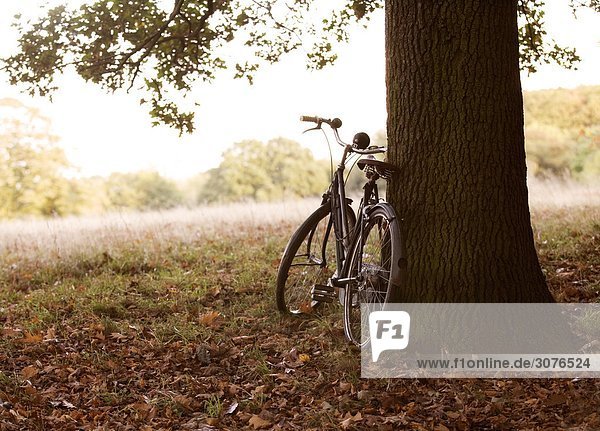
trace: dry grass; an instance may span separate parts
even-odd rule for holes
[[[546,208],[567,208],[587,206],[600,206],[600,182],[594,183],[581,183],[566,179],[558,179],[558,178],[542,180],[531,177],[528,181],[530,205],[534,211]]]
[[[0,257],[4,263],[18,263],[24,260],[42,262],[107,252],[135,246],[157,250],[174,243],[184,243],[210,237],[231,236],[247,233],[260,227],[287,226],[289,232],[319,204],[317,198],[298,201],[288,201],[273,203],[243,203],[187,209],[181,208],[172,210],[142,213],[128,212],[107,214],[99,216],[68,217],[60,219],[38,220],[17,220],[0,222]],[[532,178],[529,182],[531,208],[535,218],[547,210],[553,211],[585,206],[600,207],[600,186],[556,179],[543,181]]]
[[[181,208],[171,210],[141,213],[131,212],[113,213],[97,216],[68,217],[64,218],[41,220],[37,219],[4,221],[0,223],[0,257],[13,262],[20,259],[43,261],[50,259],[64,259],[73,256],[89,255],[138,244],[148,248],[155,248],[168,243],[186,243],[208,237],[235,236],[258,228],[289,224],[296,225],[318,206],[318,201],[314,199],[297,201],[286,201],[275,203],[241,203],[218,206],[210,206],[191,209]]]

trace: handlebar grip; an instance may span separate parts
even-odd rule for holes
[[[299,121],[306,122],[310,122],[315,123],[319,125],[323,123],[327,124],[334,129],[338,129],[342,126],[342,122],[339,118],[327,119],[316,116],[301,116]]]
[[[319,123],[320,121],[319,117],[315,116],[301,116],[300,119],[300,121],[304,122],[308,122]]]

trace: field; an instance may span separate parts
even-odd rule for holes
[[[116,214],[98,217],[3,222],[0,226],[0,321],[3,327],[0,342],[0,430],[85,429],[361,429],[600,429],[600,385],[595,380],[360,380],[359,353],[345,342],[338,313],[307,319],[280,318],[274,308],[273,289],[279,256],[292,230],[318,202],[307,201],[270,204],[245,204],[144,214]],[[600,301],[600,189],[566,184],[535,183],[531,185],[532,216],[539,255],[552,292],[559,301]]]

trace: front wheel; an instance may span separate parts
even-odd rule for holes
[[[315,284],[326,285],[336,268],[335,236],[329,202],[319,208],[306,219],[293,235],[287,245],[280,263],[277,278],[276,297],[278,310],[282,312],[296,315],[309,314],[319,305],[318,301],[313,300],[311,291]],[[356,223],[356,217],[351,207],[347,206],[346,211],[350,232]]]
[[[348,270],[348,277],[353,280],[347,284],[344,296],[344,325],[346,336],[351,342],[360,347],[364,346],[369,342],[368,329],[368,313],[361,313],[361,304],[367,305],[370,312],[383,309],[384,304],[394,301],[403,282],[406,260],[402,238],[398,221],[392,208],[388,203],[378,205],[368,212],[366,221],[364,222],[362,234],[358,236],[352,248]]]

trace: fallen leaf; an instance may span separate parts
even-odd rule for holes
[[[254,429],[258,429],[265,428],[269,427],[271,424],[271,422],[267,420],[263,419],[259,416],[257,415],[253,415],[248,422]]]
[[[105,340],[105,335],[101,332],[97,332],[92,335],[92,337],[101,340]]]
[[[47,331],[43,339],[47,341],[56,340],[56,332],[54,327],[50,327]]]
[[[309,314],[313,313],[314,309],[312,306],[312,301],[309,301],[302,303],[299,308],[300,312],[304,314]]]
[[[256,337],[256,335],[244,335],[246,336],[241,336],[233,337],[231,340],[236,344],[246,344],[252,342]]]
[[[212,311],[207,313],[200,316],[200,323],[207,326],[218,326],[217,320],[220,315],[220,313],[216,311]]]
[[[361,412],[356,413],[356,415],[352,416],[349,412],[345,414],[345,419],[340,423],[340,427],[343,429],[347,429],[349,428],[355,423],[362,420],[363,419],[361,413]]]
[[[347,382],[340,382],[339,387],[341,391],[345,392],[350,390],[351,388],[351,383]]]
[[[27,380],[34,376],[38,374],[38,370],[33,364],[22,369],[21,374],[24,379]]]
[[[253,396],[266,393],[267,389],[266,385],[259,385],[261,386],[257,386],[253,391],[252,389],[252,394]]]
[[[24,333],[24,337],[18,340],[19,342],[26,343],[38,343],[42,341],[42,335],[38,334],[39,335],[34,335],[26,331]]]
[[[31,384],[27,384],[23,389],[25,393],[31,396],[35,396],[39,393],[38,392]]]
[[[303,354],[305,353],[301,354],[298,357],[299,360],[304,363],[308,362],[310,360],[310,356],[307,354]]]
[[[138,412],[141,413],[143,413],[148,412],[152,407],[150,404],[144,403],[134,403],[129,406]]]
[[[7,328],[3,328],[2,331],[2,335],[5,336],[9,337],[13,336],[17,336],[22,334],[22,331],[18,329]]]
[[[174,401],[175,401],[182,407],[186,410],[191,411],[195,410],[196,407],[198,407],[198,403],[194,398],[183,396],[185,395],[178,395],[174,397]]]
[[[566,396],[563,394],[553,394],[545,400],[544,404],[549,407],[550,407],[562,404],[567,401],[566,400]]]
[[[127,339],[127,336],[123,335],[123,334],[116,332],[114,332],[110,334],[110,337],[118,341],[122,341]]]
[[[333,408],[333,407],[329,402],[325,401],[324,400],[321,404],[321,408],[325,410],[329,410]]]
[[[60,401],[50,401],[50,404],[54,407],[64,407],[70,409],[74,409],[75,407],[73,404],[67,401],[63,400],[58,400]]]
[[[358,391],[357,396],[358,400],[369,400],[371,397],[372,399],[372,395],[369,391],[365,390],[360,390],[362,391]]]

